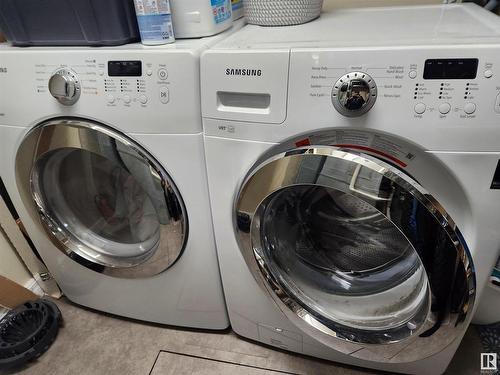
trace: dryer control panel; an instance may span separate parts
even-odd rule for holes
[[[37,93],[42,94],[49,92],[64,105],[73,105],[78,99],[69,104],[69,100],[61,101],[60,98],[72,94],[68,90],[72,83],[61,83],[61,87],[55,94],[49,82],[53,82],[60,77],[65,77],[81,83],[81,93],[86,96],[97,96],[109,107],[126,107],[137,106],[144,107],[157,104],[167,105],[170,101],[171,82],[169,78],[168,64],[164,63],[156,64],[150,61],[134,60],[106,60],[91,59],[77,65],[67,65],[63,64],[54,70],[54,65],[36,64],[37,86]],[[71,75],[65,73],[71,71]]]
[[[110,48],[70,48],[62,50],[57,48],[36,48],[20,51],[13,48],[0,51],[1,67],[5,69],[0,76],[0,87],[10,88],[0,92],[0,123],[15,126],[31,126],[48,118],[66,116],[89,118],[120,129],[126,132],[160,134],[180,134],[201,133],[202,127],[200,116],[199,89],[199,55],[189,48],[147,49],[139,45]]]

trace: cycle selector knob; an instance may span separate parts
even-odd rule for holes
[[[69,69],[65,68],[61,68],[54,73],[51,77],[48,84],[49,90],[52,96],[62,104],[68,106],[75,104],[78,100],[80,96],[81,92],[81,87],[80,82],[76,73]]]
[[[339,78],[335,84],[332,91],[332,102],[336,110],[343,115],[349,117],[355,117],[363,115],[371,109],[375,103],[377,96],[377,87],[375,82],[371,76],[366,73],[357,71],[348,73]]]

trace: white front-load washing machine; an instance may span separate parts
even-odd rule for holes
[[[222,289],[214,240],[207,184],[201,120],[199,77],[199,54],[224,35],[212,38],[178,42],[169,46],[153,47],[134,45],[112,48],[37,48],[21,49],[2,45],[0,49],[0,174],[29,235],[55,279],[70,300],[88,307],[132,318],[173,325],[209,329],[226,329],[229,324]]]
[[[222,278],[231,325],[238,334],[283,349],[354,365],[404,373],[437,374],[445,371],[471,319],[477,301],[500,249],[500,193],[497,180],[500,172],[500,86],[500,20],[494,15],[471,4],[336,11],[306,25],[268,29],[249,25],[202,55],[202,105],[210,196]]]

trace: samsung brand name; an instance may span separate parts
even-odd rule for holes
[[[243,69],[235,68],[237,69],[231,68],[227,68],[225,72],[226,75],[231,76],[251,76],[258,77],[262,76],[262,70],[260,69]]]

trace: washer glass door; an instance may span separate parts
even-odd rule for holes
[[[243,256],[256,277],[268,290],[281,308],[298,326],[322,342],[337,349],[339,339],[364,344],[389,344],[432,335],[446,325],[452,331],[444,336],[452,339],[463,331],[453,328],[461,325],[472,305],[475,283],[470,256],[459,230],[441,206],[412,178],[386,163],[370,156],[326,146],[310,146],[277,155],[253,168],[243,184],[236,201],[237,231]],[[434,340],[430,346],[436,353],[438,344]],[[413,361],[424,355],[422,350]]]
[[[32,191],[27,198],[41,218],[41,223],[55,244],[68,255],[91,269],[122,277],[146,277],[162,272],[174,263],[182,252],[186,238],[187,223],[183,201],[171,178],[159,164],[140,146],[124,136],[94,122],[67,119],[46,122],[36,127],[27,135],[18,152],[17,166],[20,185]]]

